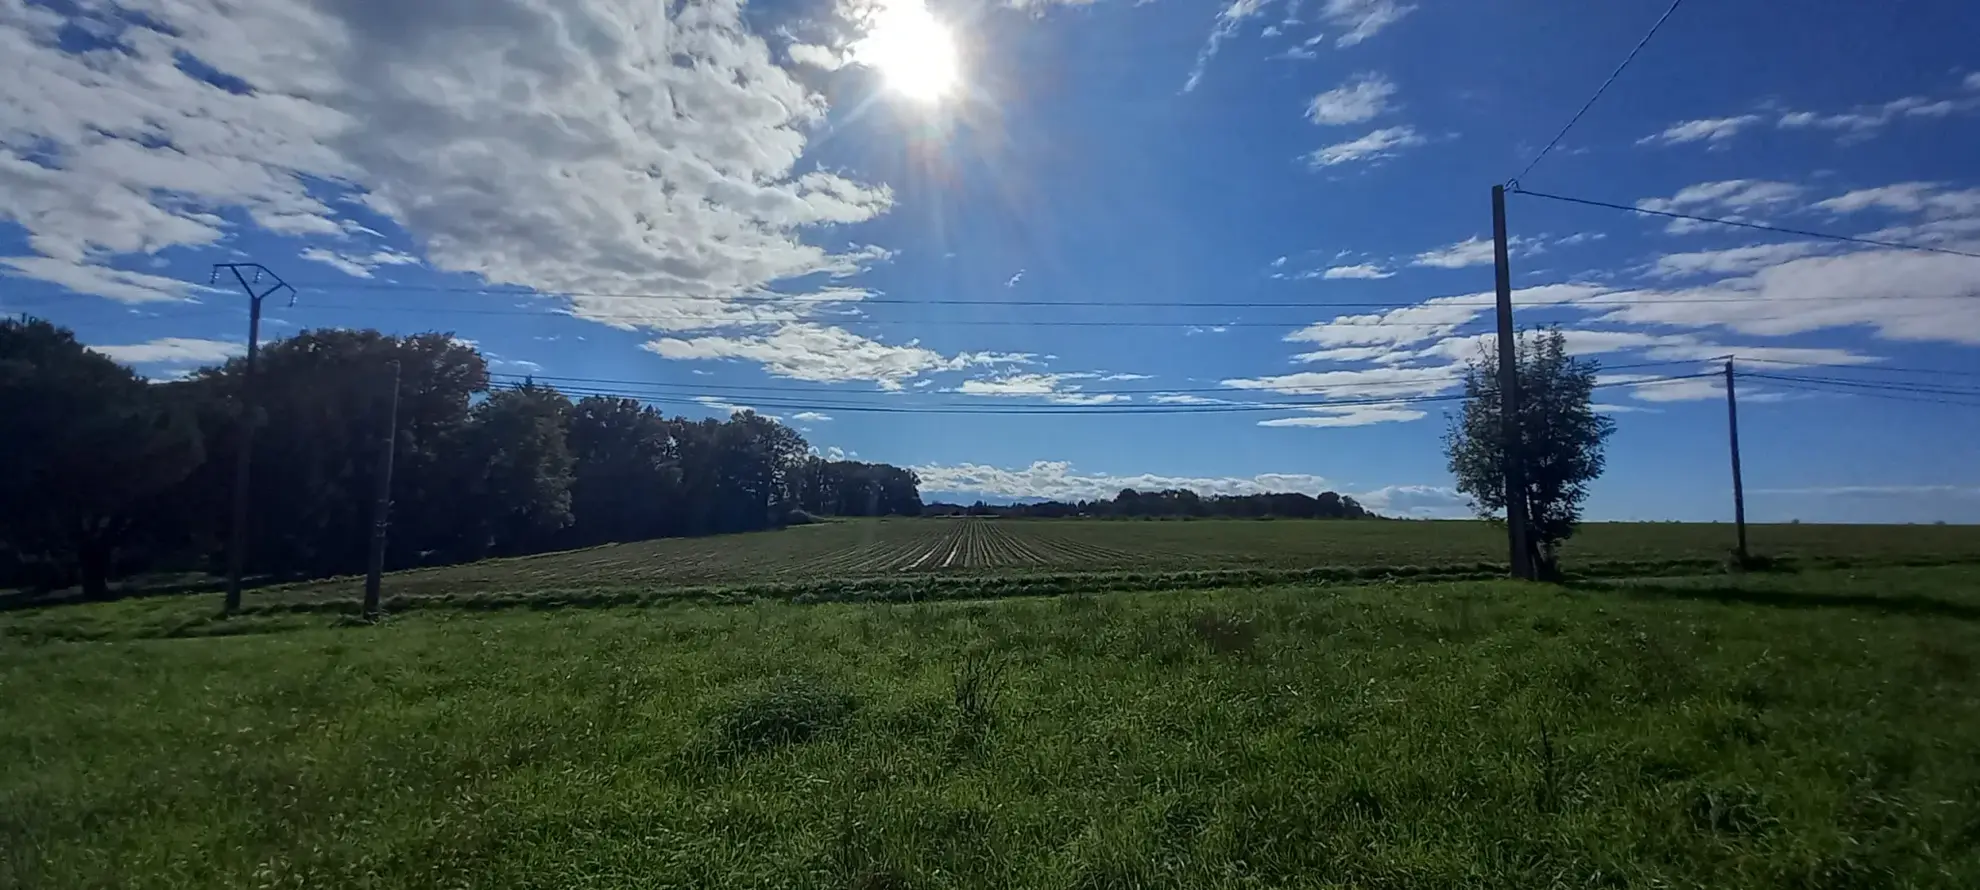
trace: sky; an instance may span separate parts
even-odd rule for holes
[[[248,299],[213,264],[257,262],[295,287],[266,301],[264,339],[322,326],[451,332],[484,350],[500,383],[532,376],[576,395],[619,392],[695,418],[750,407],[798,427],[820,452],[915,467],[929,499],[1092,498],[1134,488],[1341,491],[1393,516],[1463,516],[1440,442],[1462,370],[1492,330],[1491,186],[1518,180],[1507,206],[1517,323],[1565,330],[1571,350],[1605,366],[1597,400],[1619,426],[1587,510],[1594,519],[1730,519],[1725,396],[1718,357],[1734,354],[1750,519],[1980,522],[1980,258],[1980,182],[1980,6],[1955,0],[1809,0],[1790,12],[1766,0],[1681,4],[1562,139],[1544,150],[1668,10],[1667,1],[1478,3],[1426,0],[670,2],[591,0],[0,1],[0,312],[46,317],[152,379],[168,379],[243,351]],[[1910,250],[1638,214],[1533,193],[1953,251]]]

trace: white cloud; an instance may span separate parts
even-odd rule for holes
[[[836,70],[846,65],[846,60],[829,47],[802,43],[795,43],[786,48],[786,55],[793,63],[817,68],[828,71]]]
[[[1335,42],[1338,47],[1353,46],[1377,34],[1415,10],[1417,6],[1395,0],[1326,0],[1321,12],[1321,18],[1329,24],[1348,30]]]
[[[822,422],[831,421],[835,418],[829,415],[814,411],[804,411],[793,414],[793,419],[804,422]]]
[[[1307,110],[1307,118],[1317,125],[1340,125],[1364,122],[1388,110],[1388,100],[1396,93],[1396,86],[1379,73],[1367,72],[1355,76],[1339,87],[1319,94],[1312,99]]]
[[[1122,475],[1077,473],[1069,461],[1037,461],[1017,470],[969,463],[950,466],[928,465],[910,467],[920,478],[923,492],[982,495],[1005,498],[1034,498],[1068,500],[1087,500],[1110,498],[1126,487],[1144,491],[1188,489],[1203,495],[1238,495],[1271,492],[1304,492],[1312,495],[1327,490],[1328,481],[1324,477],[1302,474],[1262,474],[1246,477],[1189,477],[1148,474]]]
[[[1427,141],[1411,127],[1405,125],[1376,130],[1356,139],[1327,146],[1313,152],[1306,157],[1313,167],[1328,167],[1351,162],[1376,160],[1392,156],[1397,149],[1422,145]]]
[[[1456,387],[1459,381],[1459,367],[1448,366],[1417,368],[1376,368],[1307,372],[1256,378],[1235,378],[1222,380],[1221,385],[1232,389],[1273,391],[1284,394],[1314,396],[1326,399],[1397,398],[1437,394]]]
[[[1205,44],[1201,49],[1182,89],[1185,93],[1193,91],[1200,83],[1210,62],[1220,50],[1222,45],[1236,30],[1244,20],[1258,14],[1271,0],[1234,0],[1220,11]]]
[[[1980,90],[1980,72],[1976,72],[1966,75],[1963,84],[1966,89],[1973,90]]]
[[[76,292],[96,294],[127,303],[163,301],[185,301],[198,287],[176,279],[113,268],[94,261],[60,259],[46,256],[0,257],[0,265],[9,266],[24,276],[56,284]],[[6,200],[4,193],[0,193],[0,204]]]
[[[1923,213],[1933,217],[1972,216],[1980,213],[1980,189],[1952,190],[1942,184],[1926,182],[1908,182],[1853,191],[1817,202],[1814,206],[1840,214],[1852,213],[1872,208],[1901,213]]]
[[[1878,105],[1859,107],[1847,113],[1827,114],[1805,111],[1784,112],[1776,121],[1778,127],[1788,129],[1819,129],[1843,132],[1843,142],[1858,141],[1874,137],[1882,128],[1901,118],[1942,118],[1976,107],[1974,100],[1964,98],[1939,100],[1918,96],[1907,96]]]
[[[1330,267],[1318,276],[1324,279],[1334,280],[1339,279],[1384,279],[1392,277],[1395,273],[1373,264],[1364,263],[1355,265]]]
[[[1494,246],[1493,241],[1477,237],[1471,237],[1463,241],[1419,254],[1410,263],[1415,266],[1452,269],[1494,263]]]
[[[1206,397],[1184,393],[1165,393],[1151,396],[1150,400],[1156,403],[1165,404],[1194,405],[1227,404],[1238,404],[1229,400]]]
[[[1660,409],[1622,404],[1606,404],[1598,403],[1591,406],[1596,413],[1611,414],[1642,413],[1661,413]]]
[[[1273,418],[1259,421],[1257,425],[1263,427],[1292,427],[1325,428],[1355,427],[1383,423],[1414,421],[1427,416],[1426,412],[1409,406],[1405,403],[1383,403],[1334,407],[1313,407],[1300,409],[1304,415]]]
[[[1353,495],[1357,501],[1370,510],[1386,515],[1425,518],[1452,518],[1469,516],[1471,512],[1469,498],[1450,487],[1423,485],[1393,485]]]
[[[1833,245],[1804,241],[1751,245],[1718,250],[1675,253],[1659,256],[1650,269],[1650,274],[1663,279],[1708,274],[1744,274],[1793,259],[1830,250]]]
[[[400,256],[337,246],[370,229],[354,212],[387,217],[415,239],[432,268],[549,293],[669,294],[687,300],[568,297],[576,317],[628,328],[683,332],[738,325],[796,329],[753,333],[743,341],[810,336],[820,293],[855,300],[845,289],[782,297],[772,285],[803,276],[846,277],[890,255],[871,245],[830,250],[805,241],[817,227],[864,222],[888,211],[894,198],[887,187],[801,166],[810,133],[826,117],[826,101],[782,69],[734,0],[639,5],[613,0],[492,0],[468,5],[185,0],[145,4],[142,17],[79,3],[72,21],[13,1],[0,7],[0,218],[25,228],[30,255],[0,259],[16,273],[123,301],[182,299],[190,289],[181,282],[121,270],[113,264],[174,248],[212,247],[248,227],[318,240],[311,258],[359,275]],[[82,27],[118,48],[78,53],[63,49],[65,26]],[[901,352],[842,332],[839,339],[862,354]],[[196,77],[196,59],[233,89]]]
[[[762,416],[772,420],[782,420],[779,416],[758,412],[751,406],[731,403],[720,397],[712,396],[695,396],[692,400],[714,410],[727,413],[732,415],[747,412],[755,412]]]
[[[1704,119],[1686,121],[1675,124],[1658,133],[1639,140],[1637,144],[1679,144],[1703,141],[1716,145],[1730,139],[1744,129],[1758,122],[1759,116],[1751,114],[1728,118]]]
[[[1025,270],[1020,269],[1005,282],[1005,287],[1010,288],[1016,287],[1022,280],[1025,274]]]
[[[1283,255],[1278,257],[1269,264],[1270,267],[1275,269],[1284,267],[1288,261],[1288,257]]]
[[[1124,375],[1104,376],[1094,373],[1019,373],[996,377],[965,380],[952,391],[967,395],[1002,397],[1040,397],[1051,403],[1066,405],[1097,405],[1131,401],[1132,396],[1116,393],[1090,393],[1082,391],[1082,385],[1066,381],[1085,379],[1141,379],[1139,375]]]
[[[407,265],[418,264],[419,260],[415,257],[388,249],[380,249],[367,254],[348,254],[311,246],[300,253],[300,258],[329,265],[353,277],[371,279],[374,269],[386,265]]]
[[[836,328],[813,324],[788,324],[765,336],[715,336],[655,339],[641,347],[667,358],[689,360],[741,359],[760,363],[769,374],[796,379],[827,382],[872,381],[887,389],[899,389],[903,382],[926,373],[956,370],[971,366],[1016,363],[1030,359],[1023,354],[966,353],[948,357],[912,342],[902,345],[889,345]]]
[[[1414,354],[1406,352],[1399,353],[1396,347],[1388,345],[1362,346],[1338,347],[1296,355],[1293,360],[1301,362],[1319,362],[1323,361],[1344,362],[1380,361],[1399,354],[1407,358]]]
[[[1738,213],[1761,213],[1798,200],[1807,191],[1801,186],[1784,182],[1743,179],[1701,183],[1688,186],[1668,198],[1651,198],[1638,201],[1636,205],[1644,210],[1718,216],[1742,221]],[[1706,223],[1691,220],[1678,219],[1669,221],[1666,231],[1676,234],[1719,228]]]
[[[225,340],[171,337],[164,337],[142,343],[123,345],[93,345],[88,348],[115,361],[129,365],[156,364],[215,364],[245,352],[245,344]]]

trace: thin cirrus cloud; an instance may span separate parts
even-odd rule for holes
[[[1428,141],[1411,126],[1403,125],[1373,131],[1359,138],[1326,146],[1309,154],[1306,159],[1313,168],[1326,168],[1348,163],[1374,161],[1394,156],[1400,149],[1423,145]]]
[[[1718,147],[1747,128],[1759,123],[1761,119],[1758,115],[1749,114],[1734,117],[1692,120],[1678,123],[1660,132],[1639,140],[1637,144],[1680,144],[1698,142],[1704,142]]]
[[[1319,9],[1319,20],[1335,34],[1334,43],[1337,48],[1353,47],[1376,36],[1416,10],[1416,5],[1395,0],[1324,0]],[[1201,84],[1212,61],[1246,21],[1260,16],[1274,5],[1275,0],[1234,0],[1219,10],[1203,46],[1199,51],[1183,86],[1182,93],[1192,92]],[[1286,58],[1309,59],[1317,57],[1316,46],[1324,42],[1329,30],[1308,37],[1297,47],[1279,54]],[[1260,36],[1275,37],[1301,23],[1297,16],[1299,0],[1286,0],[1286,20],[1269,28]],[[1069,4],[1086,0],[1058,0]],[[1020,6],[1034,1],[1024,0]]]
[[[1341,125],[1365,122],[1391,109],[1389,101],[1397,91],[1395,85],[1379,73],[1370,72],[1357,75],[1339,87],[1316,95],[1308,104],[1307,118],[1317,125]]]

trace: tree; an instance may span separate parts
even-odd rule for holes
[[[40,581],[79,581],[86,597],[106,597],[118,549],[145,516],[165,507],[153,499],[191,472],[202,460],[201,441],[188,415],[172,409],[146,382],[105,356],[86,350],[70,332],[38,320],[0,321],[0,429],[0,501],[0,552],[18,567],[38,564],[52,570]]]
[[[1614,421],[1593,411],[1592,394],[1598,365],[1569,355],[1563,333],[1550,330],[1521,336],[1517,344],[1518,424],[1520,432],[1518,462],[1524,477],[1524,501],[1529,521],[1528,550],[1535,568],[1548,577],[1557,573],[1557,547],[1574,533],[1589,484],[1601,474],[1605,465],[1604,443],[1614,430]],[[1467,364],[1464,380],[1465,400],[1461,413],[1453,419],[1445,438],[1449,466],[1459,490],[1472,497],[1474,509],[1484,518],[1497,518],[1507,505],[1503,473],[1499,379],[1496,359],[1487,352]]]
[[[472,410],[464,454],[471,463],[466,492],[473,508],[456,519],[466,533],[464,554],[476,557],[487,553],[514,555],[544,549],[550,535],[572,523],[571,492],[573,481],[573,459],[567,443],[566,427],[573,405],[557,390],[527,382],[514,388],[496,391]]]
[[[397,337],[370,330],[314,329],[264,345],[256,373],[259,410],[251,488],[248,564],[252,572],[282,575],[326,575],[364,571],[373,513],[380,438],[387,422],[393,361],[399,362],[399,400],[389,556],[400,565],[424,553],[447,559],[461,546],[463,499],[480,465],[470,465],[465,440],[473,395],[488,389],[486,363],[477,351],[443,332]],[[187,526],[210,530],[201,537],[217,546],[226,528],[243,364],[237,359],[172,386],[183,400],[196,405],[206,435],[208,462],[181,487]]]

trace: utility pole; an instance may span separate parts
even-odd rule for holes
[[[1742,567],[1747,563],[1749,556],[1744,504],[1735,385],[1734,360],[1728,357],[1724,369],[1729,425],[1729,435],[1737,544],[1736,556]]]
[[[1519,398],[1517,374],[1516,335],[1513,319],[1504,185],[1493,185],[1492,191],[1496,300],[1497,340],[1502,448],[1502,466],[1510,556],[1510,568],[1512,576],[1530,580],[1534,578],[1528,541],[1528,522],[1518,414]]]
[[[240,608],[242,575],[244,567],[252,446],[256,421],[255,372],[262,301],[267,297],[285,288],[290,291],[293,306],[295,290],[271,271],[257,263],[223,263],[213,266],[211,282],[216,283],[222,269],[230,271],[250,300],[249,333],[241,386],[241,414],[236,457],[229,553],[229,570],[224,609],[229,615]],[[265,275],[275,283],[257,294],[255,287]],[[244,274],[244,270],[254,272],[252,281]]]
[[[375,617],[379,614],[381,578],[386,546],[392,476],[396,437],[396,419],[400,385],[401,366],[399,360],[392,360],[392,384],[385,435],[381,444],[380,466],[367,574],[364,591],[363,614],[367,617]]]

